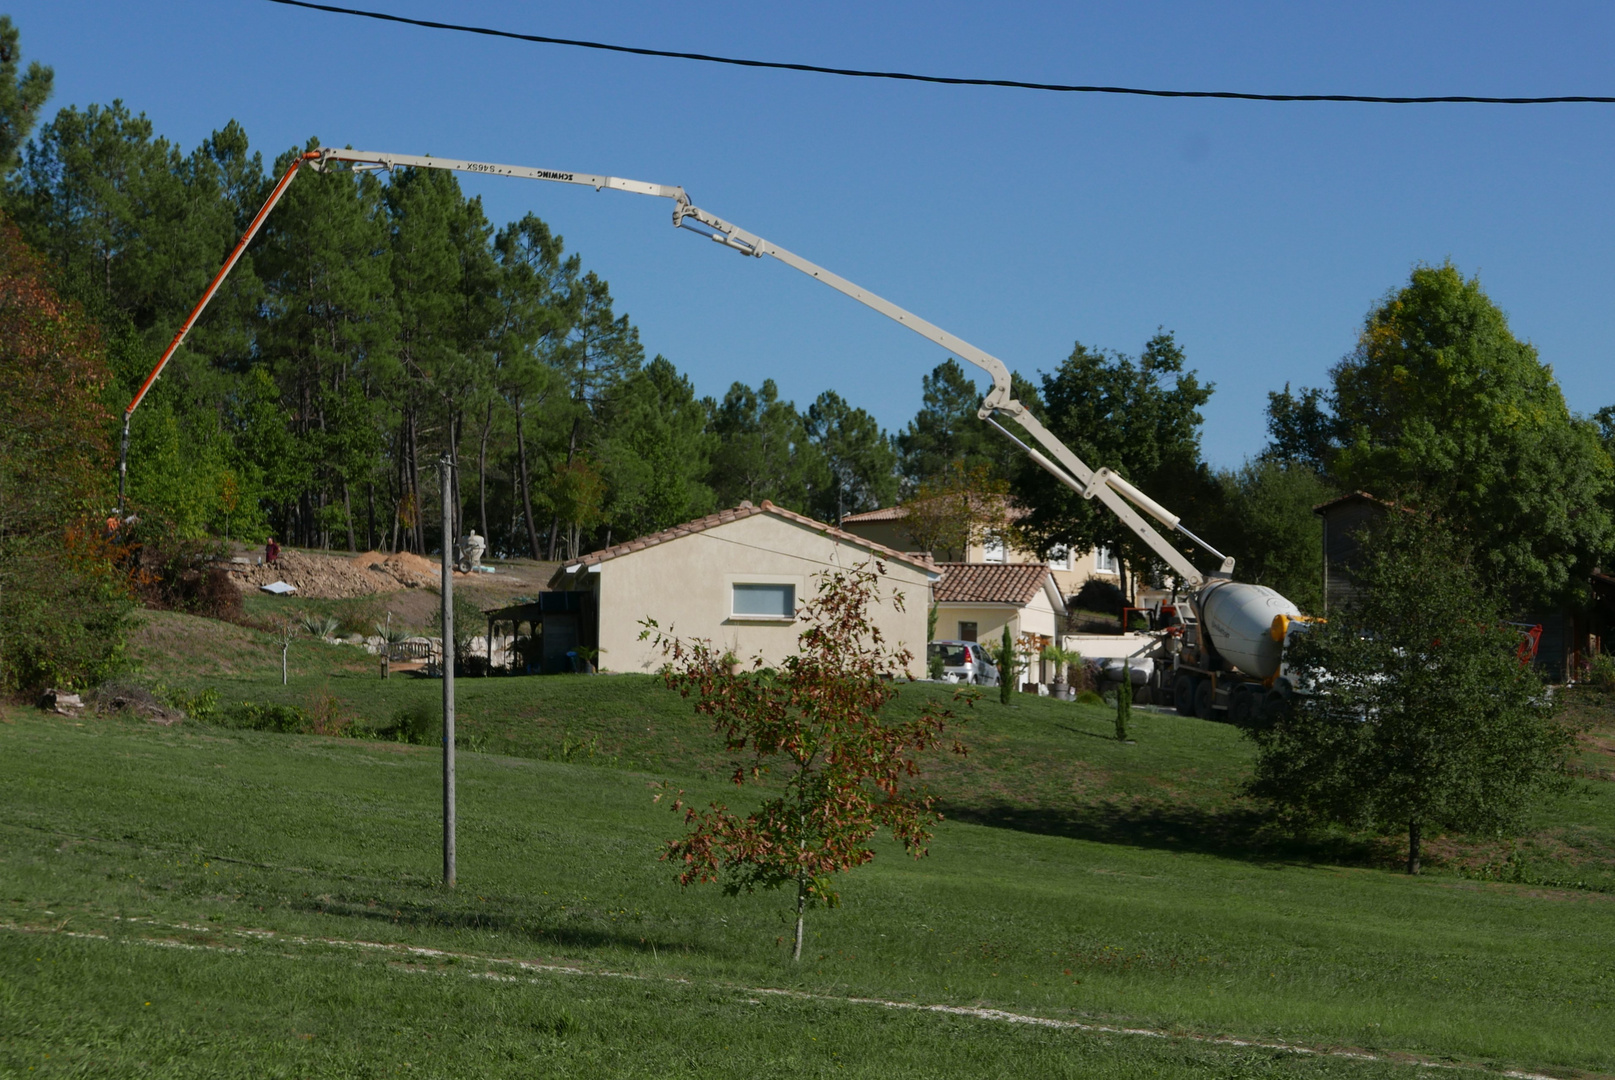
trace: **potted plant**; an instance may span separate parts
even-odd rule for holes
[[[1060,700],[1074,700],[1075,693],[1067,677],[1071,666],[1082,663],[1083,659],[1079,651],[1064,649],[1055,643],[1042,648],[1040,658],[1053,666],[1054,674],[1050,687],[1051,695]]]

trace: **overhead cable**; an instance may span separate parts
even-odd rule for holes
[[[769,61],[630,46],[540,35],[414,18],[377,11],[349,8],[303,0],[268,0],[272,3],[401,24],[531,42],[635,55],[679,59],[742,67],[783,70],[851,77],[952,85],[997,87],[1066,93],[1125,95],[1162,98],[1220,99],[1273,102],[1334,102],[1380,104],[1442,104],[1533,105],[1581,103],[1615,104],[1615,96],[1568,95],[1539,97],[1505,97],[1462,95],[1420,96],[1388,96],[1341,94],[1279,94],[1201,90],[1167,90],[1116,86],[1043,83],[1018,80],[958,77],[844,68],[778,61]]]

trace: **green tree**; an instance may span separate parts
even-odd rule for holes
[[[99,336],[79,306],[62,300],[49,283],[49,268],[25,247],[16,228],[0,218],[0,693],[36,692],[48,685],[83,686],[108,676],[121,663],[128,599],[117,565],[118,547],[108,541],[103,517],[111,506],[109,418],[100,396],[111,379]]]
[[[1269,392],[1266,411],[1269,440],[1259,459],[1286,465],[1299,465],[1321,474],[1325,472],[1337,432],[1337,421],[1329,406],[1327,393],[1324,389],[1303,387],[1296,394],[1287,382],[1282,392]]]
[[[1615,548],[1615,523],[1610,508],[1615,468],[1594,424],[1570,414],[1550,367],[1542,363],[1534,347],[1515,338],[1502,311],[1486,296],[1477,278],[1466,279],[1451,264],[1415,268],[1408,285],[1388,296],[1369,313],[1357,346],[1331,373],[1340,444],[1328,464],[1336,484],[1418,507],[1446,521],[1473,551],[1485,575],[1508,585],[1517,604],[1575,598],[1599,559]]]
[[[865,409],[852,407],[833,390],[826,390],[810,406],[804,418],[808,440],[818,449],[827,475],[812,499],[810,513],[822,520],[839,524],[843,516],[894,504],[898,493],[897,460],[891,440]]]
[[[696,396],[692,383],[661,355],[625,379],[603,405],[603,435],[596,445],[609,490],[605,514],[611,533],[623,539],[651,533],[710,512],[715,506],[714,494],[705,482],[716,440],[706,429],[706,408]]]
[[[736,381],[720,403],[712,404],[709,428],[718,439],[709,482],[720,506],[733,506],[746,499],[756,504],[766,499],[797,512],[808,513],[816,481],[823,476],[823,460],[808,435],[804,421],[792,402],[781,400],[774,380],[768,379],[756,390]]]
[[[1312,509],[1335,495],[1332,487],[1311,468],[1300,462],[1284,464],[1274,460],[1257,460],[1235,471],[1218,472],[1222,503],[1203,533],[1213,545],[1237,558],[1237,579],[1271,587],[1297,604],[1303,611],[1322,612],[1322,522]]]
[[[968,471],[983,465],[996,475],[1006,478],[1014,474],[1023,453],[977,417],[982,395],[959,362],[950,357],[922,379],[922,406],[914,418],[893,440],[898,452],[901,479],[906,493],[911,493],[923,483],[944,473],[956,462],[961,462]],[[1012,390],[1015,397],[1041,417],[1041,405],[1036,387],[1017,373],[1012,373]]]
[[[672,807],[683,812],[690,832],[668,843],[662,857],[680,866],[680,884],[722,881],[728,894],[794,886],[796,922],[792,960],[801,960],[806,907],[839,904],[833,876],[873,860],[872,837],[883,826],[916,858],[925,855],[936,813],[932,796],[916,786],[918,756],[941,741],[952,714],[928,701],[910,721],[882,718],[882,710],[899,692],[890,674],[907,670],[914,658],[906,649],[890,647],[872,620],[872,606],[902,602],[902,596],[883,596],[879,579],[884,567],[866,564],[820,574],[816,594],[803,606],[799,650],[781,663],[777,673],[763,673],[759,657],[748,671],[734,672],[711,641],[672,639],[649,619],[644,626],[670,658],[665,682],[695,703],[696,712],[709,718],[735,760],[734,783],[767,782],[769,795],[755,810],[742,815],[717,802],[703,810],[684,804],[682,790]],[[783,774],[772,784],[762,778],[777,769]]]
[[[16,166],[20,149],[31,133],[38,119],[38,112],[51,95],[53,87],[53,70],[34,61],[30,62],[24,74],[18,75],[21,60],[20,33],[9,16],[0,15],[0,181]]]
[[[533,479],[538,473],[529,451],[532,413],[565,396],[560,363],[555,358],[570,332],[581,262],[577,255],[566,256],[563,241],[540,219],[530,214],[498,231],[493,247],[497,268],[498,315],[493,327],[492,374],[495,390],[508,409],[512,425],[514,495],[532,558],[544,557],[534,510]]]
[[[375,482],[381,465],[379,398],[398,378],[395,344],[399,326],[390,272],[391,255],[380,186],[372,177],[343,172],[309,172],[288,190],[266,230],[258,263],[270,296],[257,342],[258,355],[274,374],[282,392],[298,455],[307,467],[290,469],[280,484],[295,476],[303,482],[295,489],[278,491],[282,507],[300,506],[308,540],[324,543],[332,526],[345,532],[348,550],[356,550],[353,488]],[[296,151],[288,151],[275,165],[283,171]],[[274,469],[280,463],[259,459],[261,468]],[[281,532],[291,534],[290,521],[282,520]],[[281,467],[294,465],[287,453]]]
[[[1001,704],[1008,705],[1015,690],[1018,662],[1015,646],[1008,623],[1002,629],[1000,646],[995,657],[999,671],[999,696]]]
[[[251,185],[242,183],[262,163],[246,154],[245,137],[235,125],[215,134],[189,157],[164,138],[154,137],[151,121],[115,100],[111,105],[61,109],[27,146],[22,167],[12,176],[10,204],[29,244],[58,264],[64,289],[99,318],[105,310],[127,317],[156,359],[238,238],[241,201],[252,199]],[[209,335],[248,318],[258,289],[250,256],[233,271],[228,288],[212,304],[189,350],[210,353]],[[222,336],[239,346],[239,334]]]
[[[962,462],[956,462],[920,486],[911,499],[904,504],[903,531],[914,548],[946,561],[964,561],[971,544],[995,540],[1018,547],[1020,536],[1011,517],[1007,482],[994,476],[989,466],[980,464],[969,468]]]
[[[597,438],[602,403],[644,360],[638,332],[626,315],[615,315],[608,284],[591,270],[578,280],[568,303],[571,316],[568,339],[556,354],[569,392],[571,407],[570,433],[565,458],[568,464]],[[554,558],[556,538],[564,527],[576,534],[577,524],[558,517],[552,521],[550,558]]]
[[[1193,525],[1210,518],[1218,497],[1216,481],[1200,456],[1200,410],[1214,389],[1185,367],[1185,354],[1170,332],[1161,331],[1149,340],[1138,357],[1095,351],[1079,343],[1056,371],[1043,376],[1042,399],[1048,429],[1093,468],[1110,468]],[[1062,547],[1077,552],[1105,545],[1134,573],[1153,563],[1148,549],[1103,505],[1070,491],[1028,460],[1021,464],[1012,490],[1030,514],[1018,524],[1038,551]]]
[[[1518,827],[1523,814],[1561,775],[1575,738],[1558,720],[1541,676],[1520,655],[1520,636],[1504,622],[1485,567],[1470,561],[1468,546],[1428,517],[1396,513],[1366,543],[1354,599],[1299,638],[1288,656],[1303,688],[1286,709],[1265,709],[1262,721],[1248,731],[1259,752],[1250,792],[1269,800],[1299,823],[1329,822],[1384,831],[1406,831],[1408,873],[1419,873],[1422,837],[1427,829],[1502,832]]]
[[[391,272],[399,323],[397,350],[403,373],[392,393],[392,404],[400,419],[398,451],[400,503],[406,504],[414,550],[426,551],[425,507],[436,502],[429,485],[422,489],[422,443],[433,439],[443,451],[456,445],[453,417],[439,383],[452,384],[458,377],[468,336],[461,295],[464,279],[461,249],[467,212],[464,197],[453,175],[439,169],[398,170],[385,192],[391,232]],[[453,522],[446,523],[445,534],[453,534]],[[428,444],[424,455],[434,457]]]

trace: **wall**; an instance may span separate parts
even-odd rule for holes
[[[598,573],[578,572],[596,579],[599,601],[600,667],[612,671],[656,671],[666,659],[650,641],[640,641],[641,621],[648,617],[679,636],[710,639],[719,650],[730,650],[746,662],[759,653],[768,667],[795,653],[804,624],[800,620],[733,618],[731,586],[736,583],[792,584],[799,609],[816,592],[817,574],[835,566],[851,568],[869,557],[867,549],[833,539],[807,526],[761,513],[598,563]],[[918,568],[891,559],[880,585],[884,601],[872,615],[890,647],[901,645],[916,654],[907,674],[923,674],[929,576]],[[906,610],[899,612],[890,599],[893,589],[904,593]]]

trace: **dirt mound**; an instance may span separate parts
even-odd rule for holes
[[[351,557],[352,564],[393,578],[402,585],[408,587],[436,584],[441,580],[441,566],[438,562],[416,554],[404,552],[387,555],[374,551]]]
[[[235,583],[244,593],[254,590],[280,580],[295,587],[299,596],[319,599],[340,599],[435,585],[440,581],[441,567],[433,560],[410,553],[386,554],[372,550],[355,556],[283,550],[275,566],[234,563],[225,565]]]

